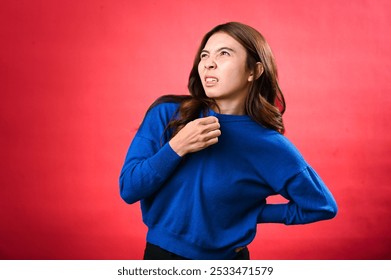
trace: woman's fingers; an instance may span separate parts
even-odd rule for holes
[[[199,151],[205,148],[218,142],[218,138],[221,134],[220,125],[217,118],[212,116],[208,116],[210,117],[200,118],[190,122],[186,125],[170,140],[170,144],[172,148],[178,155],[182,156],[188,153],[195,152]]]

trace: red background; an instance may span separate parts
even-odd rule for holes
[[[147,231],[142,222],[138,203],[130,206],[121,201],[118,192],[118,178],[128,146],[150,103],[161,94],[184,94],[193,57],[202,36],[214,26],[227,21],[240,21],[253,26],[264,34],[274,51],[279,69],[281,86],[287,101],[286,125],[287,134],[322,177],[334,194],[339,206],[339,213],[334,220],[302,226],[262,225],[255,240],[250,247],[253,259],[391,259],[390,227],[391,223],[390,153],[391,53],[389,30],[391,19],[391,2],[387,0],[327,1],[229,1],[225,0],[171,1],[125,1],[91,0],[79,1],[22,0],[2,2],[0,12],[0,94],[1,133],[0,192],[0,259],[141,259]]]

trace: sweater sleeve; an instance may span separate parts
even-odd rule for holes
[[[283,223],[287,225],[304,224],[333,218],[337,212],[337,205],[335,200],[331,193],[318,175],[308,164],[302,171],[286,181],[282,189],[277,192],[287,199],[289,203],[281,204],[266,204],[263,208],[258,218],[258,223]]]
[[[181,157],[175,153],[167,141],[163,141],[163,135],[167,124],[173,113],[171,109],[167,111],[167,106],[163,104],[154,108],[148,112],[143,122],[135,136],[130,146],[122,168],[119,180],[120,190],[120,194],[123,200],[129,204],[134,203],[151,195],[161,188],[164,183],[173,172],[181,161]]]

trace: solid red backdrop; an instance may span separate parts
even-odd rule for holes
[[[309,1],[205,1],[117,1],[101,0],[75,1],[24,0],[3,2],[0,12],[0,93],[1,134],[0,193],[0,259],[140,259],[144,248],[146,228],[142,223],[139,204],[127,205],[119,198],[118,178],[128,146],[149,104],[162,94],[185,94],[188,76],[194,55],[202,36],[214,26],[227,21],[240,21],[253,26],[264,34],[274,51],[279,69],[281,86],[287,101],[286,125],[287,134],[322,177],[335,196],[339,206],[339,213],[333,220],[303,226],[261,225],[256,238],[250,247],[253,259],[389,259],[391,255],[390,225],[391,221],[390,157],[391,37],[387,35],[391,20],[391,2],[386,0],[372,1]]]

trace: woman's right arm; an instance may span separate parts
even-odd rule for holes
[[[130,204],[134,203],[151,195],[159,189],[175,169],[181,160],[181,157],[173,151],[169,143],[164,144],[164,146],[160,148],[155,142],[142,136],[136,135],[128,151],[120,177],[120,194],[123,200]]]
[[[163,136],[166,127],[172,116],[176,110],[176,104],[159,104],[148,111],[128,150],[119,178],[120,194],[123,200],[129,204],[134,203],[151,195],[156,192],[173,172],[181,161],[181,157],[172,149],[167,140]]]
[[[133,203],[149,196],[156,192],[172,174],[180,162],[183,156],[189,153],[193,153],[206,148],[218,142],[218,138],[221,134],[218,119],[212,116],[197,119],[186,124],[168,143],[168,138],[161,144],[165,129],[173,113],[165,111],[170,105],[162,105],[158,108],[154,108],[147,114],[128,151],[120,177],[120,193],[122,198],[128,203]]]

